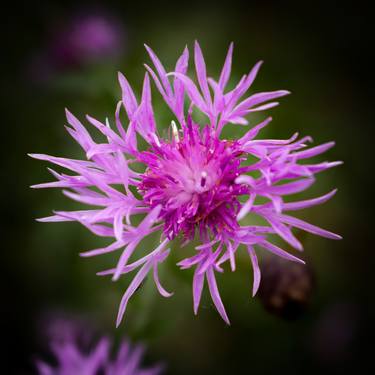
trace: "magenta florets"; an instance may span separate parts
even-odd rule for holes
[[[220,236],[223,231],[230,233],[238,229],[238,223],[236,217],[240,207],[238,196],[246,193],[247,189],[234,182],[240,172],[241,155],[243,154],[236,142],[219,139],[209,126],[204,127],[201,132],[198,125],[189,120],[187,125],[180,134],[175,124],[171,125],[173,134],[170,141],[154,144],[152,150],[140,154],[139,160],[147,165],[147,169],[138,188],[146,204],[153,207],[161,204],[161,216],[164,222],[164,233],[171,240],[181,232],[186,240],[194,238],[195,230],[203,236],[209,238],[210,232],[215,236]]]

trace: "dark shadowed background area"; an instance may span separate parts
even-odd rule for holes
[[[254,374],[338,372],[345,373],[370,362],[370,331],[373,324],[373,243],[370,239],[373,199],[372,166],[373,90],[373,61],[370,57],[374,44],[371,13],[357,2],[347,5],[333,1],[320,6],[314,2],[225,2],[139,2],[122,0],[102,3],[54,2],[35,2],[2,12],[2,55],[2,152],[2,261],[1,332],[5,349],[0,372],[6,374],[36,374],[33,364],[34,356],[46,356],[46,348],[39,322],[42,315],[55,310],[86,316],[100,331],[118,338],[125,336],[147,344],[147,362],[162,361],[167,364],[167,374]],[[232,325],[227,327],[213,308],[208,293],[204,293],[199,316],[192,315],[191,272],[179,270],[174,264],[180,259],[178,241],[173,244],[174,256],[164,266],[161,273],[164,284],[176,294],[170,299],[161,298],[149,279],[130,302],[125,320],[117,330],[114,326],[118,303],[130,279],[125,276],[118,284],[96,276],[96,272],[113,264],[115,256],[83,260],[77,254],[105,243],[74,223],[46,224],[34,222],[35,218],[49,215],[52,209],[69,209],[80,207],[62,196],[60,191],[28,189],[30,185],[51,180],[45,163],[27,158],[28,151],[60,156],[83,157],[78,147],[65,131],[64,107],[68,107],[82,121],[86,112],[102,120],[112,118],[120,93],[116,71],[121,70],[139,94],[144,72],[143,63],[149,61],[143,46],[145,42],[153,48],[169,70],[187,43],[191,50],[195,39],[199,40],[205,55],[210,75],[218,76],[230,41],[235,42],[233,80],[237,80],[262,58],[265,62],[252,90],[289,89],[293,94],[281,100],[281,106],[269,111],[274,119],[262,136],[273,138],[288,137],[296,131],[313,137],[317,144],[335,139],[336,147],[317,160],[344,160],[344,165],[318,175],[316,186],[300,197],[312,197],[338,187],[338,194],[326,204],[303,212],[303,218],[344,236],[342,242],[298,234],[305,247],[303,258],[310,265],[303,270],[290,269],[287,265],[263,257],[264,285],[259,297],[251,298],[252,272],[248,258],[239,259],[238,272],[219,275],[218,282]],[[168,113],[154,89],[155,108],[161,128],[169,126]],[[232,138],[244,130],[233,127]]]

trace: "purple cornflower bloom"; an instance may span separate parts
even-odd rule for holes
[[[68,131],[86,152],[87,161],[32,154],[34,158],[48,161],[73,171],[74,175],[61,174],[51,170],[57,181],[33,186],[68,188],[63,193],[75,201],[99,207],[91,210],[67,212],[57,211],[55,215],[40,220],[45,222],[78,221],[97,235],[114,238],[110,246],[82,253],[86,257],[122,250],[116,267],[98,274],[112,276],[113,280],[118,280],[120,276],[139,268],[121,301],[117,321],[117,326],[123,317],[128,301],[150,271],[158,290],[165,298],[172,295],[161,286],[158,275],[158,267],[170,254],[169,243],[177,236],[183,239],[183,246],[196,238],[202,243],[195,248],[195,254],[177,263],[183,269],[195,267],[193,281],[193,307],[197,314],[205,279],[216,308],[223,319],[230,324],[217,288],[216,273],[223,272],[222,264],[229,261],[232,272],[236,267],[236,252],[243,248],[249,255],[254,273],[253,296],[257,291],[261,278],[255,247],[264,249],[292,261],[305,263],[269,241],[269,235],[276,234],[299,251],[303,247],[292,232],[292,227],[335,240],[341,237],[285,213],[323,203],[333,196],[336,190],[317,198],[291,203],[284,203],[284,197],[305,190],[314,183],[314,174],[340,164],[340,162],[326,162],[315,164],[299,164],[303,160],[322,153],[333,146],[333,142],[307,149],[307,143],[312,141],[310,137],[299,138],[297,133],[287,140],[269,139],[255,139],[260,130],[271,121],[270,116],[253,127],[241,138],[229,140],[221,138],[221,131],[228,123],[247,125],[246,115],[279,105],[274,100],[290,93],[284,90],[258,93],[242,98],[253,83],[262,62],[257,63],[249,73],[243,76],[233,90],[225,90],[230,75],[233,45],[231,44],[218,81],[207,77],[205,62],[199,45],[196,41],[194,57],[198,86],[187,75],[189,53],[186,47],[172,72],[168,73],[152,50],[146,46],[155,69],[147,65],[140,103],[125,77],[119,72],[119,79],[122,90],[122,100],[118,103],[115,115],[116,133],[110,126],[108,119],[103,123],[87,115],[87,120],[106,136],[106,143],[96,143],[79,120],[67,110]],[[166,139],[161,138],[157,129],[152,105],[149,75],[174,115],[171,119],[170,134]],[[155,232],[161,232],[160,244],[145,256],[129,263],[130,258],[137,253],[137,247],[143,238]],[[248,216],[262,218],[264,225],[242,225],[241,220]],[[193,120],[193,108],[207,116],[207,122],[201,126]],[[140,150],[137,146],[138,135],[148,143],[147,150]],[[126,130],[120,118],[120,112],[123,107],[129,120]],[[146,215],[138,226],[132,225],[132,216]],[[144,165],[144,172],[136,172],[132,167],[135,163]],[[189,104],[187,114],[184,109],[185,95]],[[245,163],[249,157],[257,161]]]
[[[132,346],[127,340],[123,340],[114,359],[111,359],[111,343],[110,339],[106,337],[102,338],[94,345],[90,345],[90,349],[80,342],[80,327],[75,325],[74,322],[64,321],[59,323],[58,332],[56,332],[49,338],[50,342],[50,348],[57,361],[57,365],[50,365],[43,361],[39,360],[36,363],[39,375],[96,375],[100,374],[107,375],[159,375],[162,371],[162,366],[158,365],[145,369],[141,369],[141,363],[145,348],[141,345]]]

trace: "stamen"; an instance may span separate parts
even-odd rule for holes
[[[203,171],[201,173],[201,181],[200,183],[201,187],[204,187],[206,182],[207,174],[207,172]]]
[[[175,121],[172,120],[171,122],[172,132],[176,143],[180,142],[179,141],[178,129],[176,124]]]
[[[151,133],[150,135],[153,139],[157,146],[160,147],[161,145],[159,140],[156,134],[155,133]]]

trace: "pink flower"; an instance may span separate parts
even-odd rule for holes
[[[236,253],[245,250],[248,254],[254,271],[253,296],[257,291],[261,277],[255,248],[267,250],[281,257],[297,262],[305,262],[270,242],[269,235],[276,234],[299,251],[303,247],[291,230],[297,228],[331,239],[339,239],[340,236],[289,215],[290,212],[323,203],[333,196],[336,190],[314,199],[290,203],[284,203],[284,197],[305,190],[314,183],[316,173],[340,164],[340,162],[325,162],[317,164],[299,164],[304,160],[324,152],[333,146],[333,142],[306,149],[311,137],[299,138],[296,133],[288,140],[268,139],[255,139],[261,129],[271,122],[270,116],[251,128],[241,139],[221,139],[221,129],[229,124],[248,125],[247,115],[274,107],[279,104],[274,100],[290,93],[284,90],[259,93],[243,98],[255,79],[261,64],[257,63],[249,73],[243,76],[233,90],[225,90],[230,76],[233,45],[231,45],[218,81],[207,77],[205,62],[199,45],[196,41],[194,57],[198,86],[187,74],[189,54],[186,47],[172,72],[168,73],[152,50],[146,46],[155,69],[147,66],[140,102],[126,79],[120,72],[119,79],[122,90],[122,99],[117,106],[115,116],[116,131],[112,129],[108,120],[103,123],[87,115],[87,120],[106,137],[105,143],[96,143],[79,120],[67,110],[68,131],[86,152],[87,160],[78,160],[35,154],[31,157],[54,163],[73,172],[69,175],[51,171],[58,181],[33,186],[63,188],[66,196],[79,202],[98,207],[88,210],[68,212],[55,211],[55,215],[41,220],[46,222],[67,221],[78,221],[98,236],[110,237],[114,240],[109,246],[80,254],[86,257],[117,251],[121,252],[116,267],[100,273],[117,280],[124,274],[139,269],[122,298],[116,325],[121,322],[129,299],[142,282],[151,271],[158,291],[165,297],[173,295],[163,288],[158,278],[158,267],[170,254],[169,243],[176,237],[182,238],[183,246],[196,237],[201,241],[194,256],[182,260],[178,265],[183,269],[194,267],[193,290],[194,313],[197,313],[203,287],[206,279],[213,302],[221,316],[229,325],[229,320],[220,297],[216,281],[216,272],[223,272],[222,264],[229,261],[232,272],[236,267]],[[163,140],[158,133],[152,106],[149,74],[172,113],[169,138]],[[140,240],[154,232],[160,232],[160,244],[141,259],[129,261],[137,253]],[[264,218],[265,225],[242,225],[241,220],[247,216]],[[199,125],[193,120],[194,108],[206,115],[207,123]],[[140,150],[136,142],[139,135],[149,144],[146,150]],[[122,107],[126,111],[128,122],[126,129],[120,119]],[[132,217],[144,215],[142,222],[136,227],[132,222]],[[135,171],[133,163],[141,163],[144,167],[142,173]],[[189,106],[187,113],[183,107],[187,97]],[[249,157],[257,161],[245,163]]]

